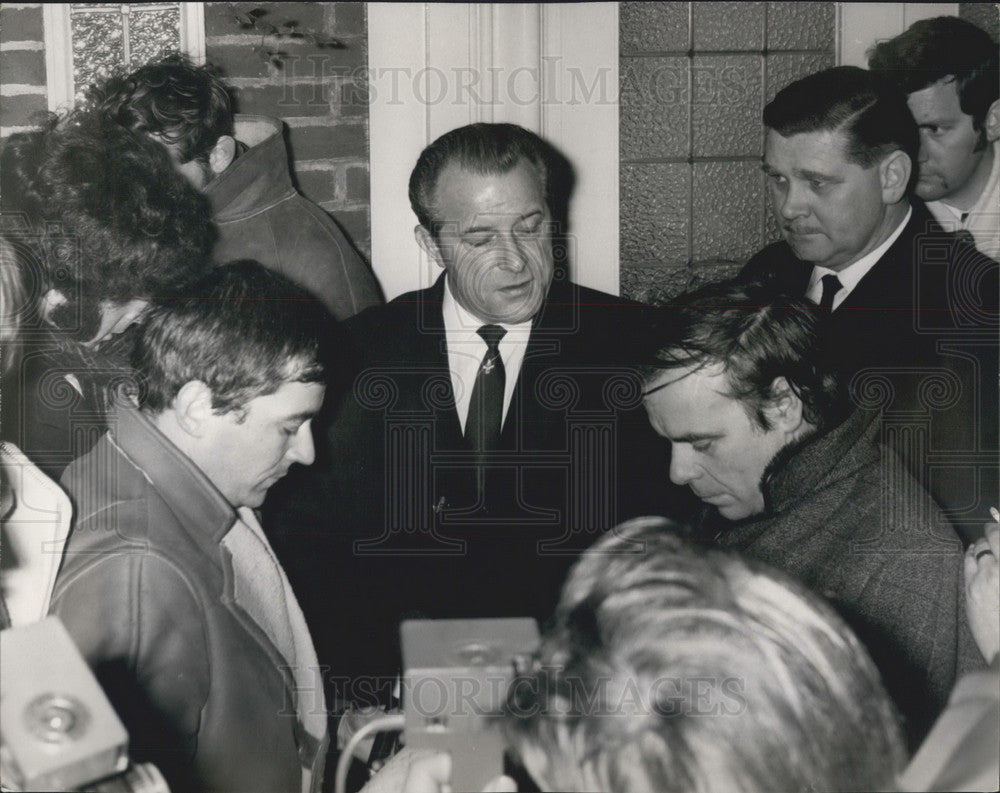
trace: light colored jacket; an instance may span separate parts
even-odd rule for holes
[[[13,444],[0,443],[0,465],[5,488],[5,510],[9,501],[10,512],[2,516],[2,594],[13,628],[37,622],[47,615],[52,593],[70,526],[72,512],[69,499],[63,491],[36,466]]]

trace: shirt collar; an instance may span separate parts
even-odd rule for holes
[[[815,265],[810,281],[810,288],[814,287],[825,275],[832,274],[837,275],[845,295],[851,292],[898,238],[909,221],[914,211],[910,205],[905,216],[896,228],[884,242],[864,256],[839,271]]]

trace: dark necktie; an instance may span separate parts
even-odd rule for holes
[[[476,331],[486,343],[488,348],[479,368],[473,389],[467,418],[465,435],[473,449],[477,451],[487,451],[496,449],[499,443],[503,412],[503,404],[505,385],[505,370],[498,346],[507,331],[498,325],[484,325]]]
[[[821,277],[822,293],[819,308],[828,313],[832,311],[833,303],[835,295],[842,289],[842,285],[837,276],[832,274]]]

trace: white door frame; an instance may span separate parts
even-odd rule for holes
[[[573,281],[617,294],[619,285],[618,236],[618,9],[615,3],[548,4],[369,3],[368,10],[372,264],[388,298],[431,284],[440,270],[421,253],[412,234],[417,222],[407,200],[408,177],[422,149],[441,134],[458,126],[482,121],[517,123],[544,136],[570,159],[576,171],[576,188],[570,207]]]

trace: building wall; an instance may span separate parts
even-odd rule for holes
[[[624,3],[620,5],[621,294],[645,301],[663,300],[697,283],[733,274],[751,254],[779,235],[767,206],[760,160],[763,153],[762,109],[780,88],[803,75],[835,64],[835,3],[750,2]]]
[[[995,41],[1000,40],[1000,4],[989,2],[975,2],[971,3],[959,3],[959,16],[987,31]]]
[[[330,3],[286,2],[280,3],[207,3],[205,13],[206,59],[221,69],[228,84],[233,87],[238,112],[282,117],[287,126],[294,176],[302,193],[335,216],[366,257],[370,255],[370,209],[368,167],[368,113],[363,91],[357,89],[367,67],[366,7],[360,2]],[[303,38],[263,37],[259,31],[242,29],[234,10],[245,13],[257,8],[267,12],[260,21],[280,28],[291,22]],[[285,53],[280,68],[268,60],[267,50]],[[331,38],[343,46],[323,46]]]
[[[218,66],[233,89],[238,112],[276,116],[286,121],[294,177],[301,192],[335,216],[365,256],[370,256],[370,209],[368,169],[368,110],[358,83],[363,80],[367,62],[366,8],[364,3],[205,3],[206,53],[208,61]],[[0,137],[31,128],[33,114],[47,110],[44,36],[41,4],[4,3],[0,9]],[[263,11],[258,28],[297,32],[301,37],[264,35],[260,30],[242,28],[240,15],[254,10]],[[281,52],[278,66],[267,53]],[[326,46],[333,39],[338,46]]]
[[[835,4],[778,2],[668,3],[625,2],[620,4],[620,51],[621,285],[623,294],[645,300],[664,299],[700,281],[733,273],[745,259],[777,233],[766,206],[763,180],[758,167],[763,144],[759,117],[764,103],[786,82],[834,62]],[[371,255],[368,153],[368,113],[363,86],[367,55],[366,4],[352,3],[206,3],[206,56],[223,70],[234,89],[239,111],[277,116],[287,121],[294,176],[302,192],[337,217],[365,255]],[[45,60],[41,3],[4,3],[0,9],[0,138],[31,127],[32,115],[46,109]],[[262,20],[278,26],[293,21],[298,32],[337,39],[344,47],[322,47],[309,36],[275,39],[241,27],[235,12],[267,11]],[[1000,13],[993,3],[961,3],[960,14],[998,36]],[[285,52],[282,69],[268,61],[268,49]]]
[[[30,128],[33,114],[46,111],[46,74],[41,3],[4,3],[0,8],[0,138],[5,138],[13,132],[22,131]]]

